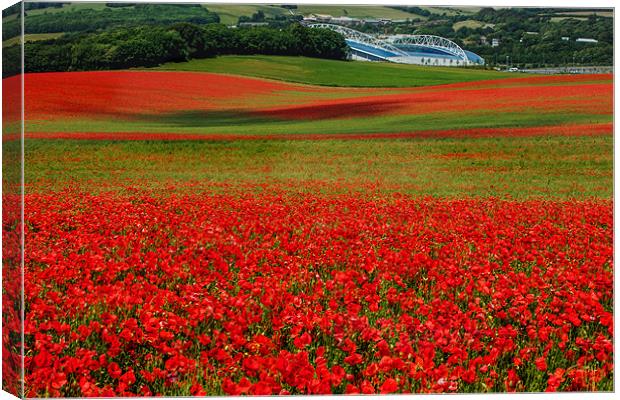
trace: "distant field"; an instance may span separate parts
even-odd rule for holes
[[[571,15],[572,16],[558,17],[551,17],[550,20],[552,22],[560,22],[569,19],[581,19],[579,20],[587,19],[587,16]]]
[[[16,20],[18,18],[18,14],[12,14],[2,18],[3,23],[10,22],[8,21]]]
[[[613,17],[613,11],[574,11],[572,12],[561,12],[557,13],[557,15],[561,15],[580,16],[584,16],[595,15],[605,17]]]
[[[449,16],[464,14],[473,14],[479,11],[482,7],[438,7],[420,6],[420,8],[429,11],[433,14],[441,15],[442,14]]]
[[[36,15],[48,13],[54,13],[71,11],[75,11],[83,9],[88,9],[101,10],[107,8],[106,3],[102,2],[89,2],[87,3],[77,3],[65,4],[59,8],[52,7],[33,10],[27,11],[27,15]],[[115,8],[109,8],[114,10]],[[117,10],[121,8],[116,8]]]
[[[296,14],[306,15],[311,14],[328,14],[336,17],[343,16],[347,16],[355,18],[387,18],[391,19],[424,18],[420,16],[403,11],[381,6],[351,6],[347,5],[337,6],[307,5],[300,5],[298,8],[292,11]],[[204,4],[203,6],[210,11],[218,14],[222,23],[228,25],[232,25],[236,24],[240,16],[250,16],[260,10],[268,17],[273,17],[278,15],[291,14],[288,10],[277,6],[267,5],[237,4]],[[77,3],[73,4],[66,4],[59,8],[47,8],[29,11],[28,15],[37,15],[47,13],[53,13],[64,12],[83,9],[103,9],[108,8],[105,3]],[[459,11],[432,7],[431,12],[440,14],[445,12],[449,15],[453,15],[459,13]]]
[[[406,87],[434,85],[492,79],[499,79],[514,76],[504,73],[493,71],[459,68],[441,68],[410,65],[353,61],[348,62],[300,57],[268,56],[222,56],[217,58],[207,59],[197,59],[182,63],[168,63],[156,68],[160,70],[183,71],[195,71],[234,74],[318,85],[364,87]]]
[[[295,13],[306,15],[309,14],[326,14],[335,17],[347,16],[354,18],[372,18],[409,19],[417,17],[416,15],[403,11],[387,7],[377,6],[351,6],[347,5],[333,6],[311,5],[299,5]]]
[[[25,42],[30,42],[44,40],[53,39],[61,36],[65,33],[43,33],[41,34],[27,34],[23,37]],[[13,45],[19,43],[20,36],[18,36],[7,40],[3,41],[2,45],[5,47]]]
[[[453,30],[456,31],[461,28],[466,27],[472,29],[488,27],[493,27],[494,25],[495,24],[490,24],[475,20],[466,20],[464,21],[460,21],[453,24]]]
[[[540,15],[551,16],[550,20],[553,22],[557,22],[562,21],[568,19],[574,19],[583,20],[593,15],[601,17],[613,18],[614,12],[610,10],[608,11],[582,11],[560,12]]]
[[[235,5],[219,4],[204,4],[203,6],[209,10],[209,11],[217,13],[220,17],[220,22],[227,25],[233,25],[237,23],[240,16],[251,16],[260,10],[264,13],[266,17],[273,17],[278,15],[289,14],[288,10],[280,7],[264,5],[251,5],[239,4]]]

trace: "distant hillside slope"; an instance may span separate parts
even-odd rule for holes
[[[435,85],[512,77],[515,75],[493,71],[459,68],[448,68],[428,67],[400,64],[363,62],[359,61],[339,61],[301,57],[267,56],[221,56],[216,58],[204,59],[197,59],[182,63],[169,63],[156,68],[162,70],[215,72],[257,77],[309,84],[334,86],[369,87],[406,87]]]

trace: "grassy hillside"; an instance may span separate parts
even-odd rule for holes
[[[120,27],[129,27],[145,25],[169,25],[181,22],[189,22],[201,24],[217,22],[217,15],[197,5],[180,6],[173,4],[144,4],[128,7],[106,7],[100,3],[81,3],[59,8],[47,8],[36,10],[27,10],[24,28],[26,34],[35,33],[82,32],[89,32]],[[7,40],[20,34],[20,28],[18,22],[7,18],[3,22],[3,39]]]
[[[362,6],[340,5],[336,6],[316,5],[299,5],[296,11],[297,13],[305,15],[312,14],[326,14],[335,17],[346,16],[354,18],[379,18],[404,19],[417,17],[416,15],[403,11],[381,6]]]
[[[24,42],[30,42],[44,40],[53,39],[61,36],[65,33],[44,33],[40,34],[28,34],[24,35]],[[17,36],[10,39],[3,41],[2,46],[5,47],[14,45],[19,43],[21,37]]]
[[[557,15],[561,15],[578,16],[587,17],[593,15],[597,15],[602,17],[606,17],[613,18],[613,11],[575,11],[573,12],[561,12],[557,13]]]
[[[420,17],[403,11],[381,6],[359,6],[341,5],[337,6],[321,5],[299,5],[297,9],[293,10],[293,13],[301,15],[318,14],[327,14],[336,17],[346,16],[354,18],[384,18],[397,19],[420,18]],[[208,10],[216,13],[220,16],[221,22],[228,25],[235,24],[240,16],[250,16],[260,10],[268,17],[290,14],[288,10],[280,7],[265,5],[246,5],[240,4],[236,5],[220,4],[205,4]]]
[[[494,24],[486,23],[480,21],[474,20],[464,20],[466,21],[461,21],[454,23],[452,27],[454,31],[458,31],[461,28],[465,27],[471,29],[490,27],[494,27]]]
[[[431,14],[444,15],[448,16],[473,14],[479,11],[482,7],[469,7],[465,6],[461,7],[438,7],[424,6],[420,6],[421,9],[429,11]]]
[[[239,4],[235,5],[219,4],[205,4],[204,7],[206,7],[209,11],[217,13],[220,17],[220,22],[227,25],[236,25],[240,16],[251,16],[258,11],[262,11],[266,17],[274,17],[278,15],[289,14],[288,10],[280,7],[265,5],[261,5]]]
[[[496,79],[508,77],[513,75],[493,71],[459,68],[424,67],[411,65],[354,61],[339,61],[299,57],[269,56],[222,56],[217,58],[207,59],[197,59],[182,63],[169,63],[156,68],[163,70],[186,71],[196,71],[232,74],[265,78],[317,85],[363,87],[406,87],[434,85],[490,79]]]
[[[27,15],[33,16],[36,15],[50,13],[58,13],[62,12],[83,10],[85,9],[102,10],[108,8],[104,2],[99,3],[95,2],[81,3],[77,3],[63,4],[63,6],[58,8],[54,7],[50,7],[46,8],[30,10],[27,11]]]

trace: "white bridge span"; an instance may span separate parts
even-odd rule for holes
[[[353,29],[334,24],[320,23],[307,25],[310,27],[315,28],[329,29],[341,34],[342,34],[347,42],[355,42],[382,50],[388,53],[393,53],[399,56],[408,56],[405,52],[390,44],[375,37],[358,31]]]
[[[430,60],[434,57],[449,57],[450,64],[463,65],[475,64],[461,47],[452,41],[442,37],[431,35],[398,35],[392,36],[386,39],[380,39],[376,37],[344,26],[326,23],[314,23],[307,26],[314,28],[330,29],[343,35],[347,43],[353,51],[370,55],[374,59],[403,63],[420,63],[418,59],[424,61],[424,57],[418,56],[413,56],[406,51],[409,49],[428,49],[436,51],[436,54],[429,53],[426,57]]]
[[[400,35],[398,36],[394,36],[385,41],[394,45],[409,46],[416,46],[429,48],[439,50],[450,54],[464,61],[468,60],[466,53],[460,46],[448,39],[432,35]]]

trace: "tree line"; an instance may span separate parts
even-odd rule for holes
[[[79,33],[67,34],[55,39],[24,43],[25,72],[45,72],[120,69],[157,66],[167,62],[180,62],[195,58],[204,58],[230,54],[240,55],[251,54],[302,56],[332,59],[346,59],[348,55],[348,48],[341,34],[325,29],[308,28],[296,23],[282,30],[270,27],[257,27],[232,29],[220,24],[211,24],[204,26],[188,23],[178,23],[170,26],[144,26],[128,28],[121,28],[95,33]],[[3,49],[3,76],[9,76],[20,72],[20,45],[14,45]]]
[[[62,8],[65,3],[57,2],[26,2],[23,4],[25,12],[32,10],[48,8]],[[4,18],[8,16],[20,13],[22,4],[18,2],[2,10],[2,17]]]
[[[456,38],[467,42],[467,48],[484,57],[489,64],[509,64],[524,67],[565,66],[574,64],[587,65],[613,65],[613,19],[591,15],[587,18],[569,18],[553,21],[549,15],[540,14],[527,18],[507,17],[501,18],[496,15],[500,10],[496,10],[492,13],[487,12],[484,20],[495,21],[494,29],[484,28],[477,30],[462,28],[456,32]],[[500,39],[500,46],[494,47],[481,45],[479,39],[485,35],[488,43],[494,38]],[[589,38],[598,40],[598,43],[577,43],[576,38]]]
[[[217,14],[209,11],[199,4],[126,4],[120,3],[116,6],[99,9],[80,9],[63,12],[35,14],[29,15],[27,8],[24,27],[25,33],[94,32],[100,30],[106,30],[118,27],[130,27],[146,25],[167,25],[179,22],[187,22],[197,24],[204,24],[217,23],[221,20]],[[3,22],[3,40],[20,35],[21,23],[18,19]],[[37,3],[24,3],[28,5]]]
[[[292,15],[288,14],[284,15],[266,16],[262,10],[258,10],[258,11],[250,16],[239,16],[237,25],[242,26],[245,24],[260,23],[266,24],[271,27],[280,28],[285,28],[294,23],[298,23],[303,20],[303,16],[298,14]]]
[[[587,17],[577,17],[561,13],[576,10],[572,9],[522,8],[483,8],[476,13],[449,16],[444,14],[440,19],[424,21],[411,21],[378,27],[369,25],[355,28],[369,33],[394,34],[428,34],[448,38],[462,47],[483,57],[488,65],[507,65],[525,67],[540,67],[578,65],[613,65],[613,18],[591,15]],[[595,38],[599,43],[577,43],[576,38]],[[467,24],[455,30],[455,23],[462,21],[478,21],[480,24]],[[414,8],[402,7],[398,9],[419,12]],[[493,39],[497,39],[500,44],[495,47],[491,46]]]

